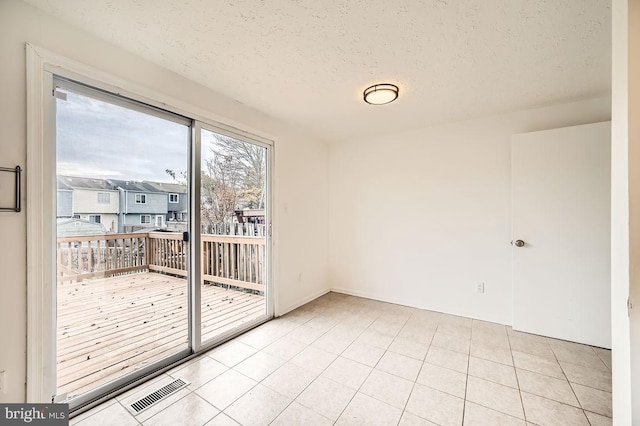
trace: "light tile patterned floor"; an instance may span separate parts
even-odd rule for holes
[[[514,331],[506,326],[334,293],[330,293],[282,317],[271,321],[202,356],[73,419],[71,423],[79,426],[100,425],[312,425],[541,425],[611,425],[611,353],[607,350]],[[192,385],[134,417],[125,407],[145,394],[175,379],[184,377]]]

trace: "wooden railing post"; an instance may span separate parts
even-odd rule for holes
[[[144,256],[145,261],[145,265],[150,265],[151,261],[151,240],[149,234],[150,233],[146,233],[144,239],[144,244],[145,258]]]

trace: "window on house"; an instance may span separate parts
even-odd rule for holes
[[[169,203],[178,203],[179,201],[179,194],[178,194],[173,193],[169,194]]]
[[[81,216],[79,215],[73,215],[73,219],[81,219]]]
[[[101,223],[101,215],[89,215],[89,221],[92,222],[97,223]]]
[[[135,194],[135,203],[138,204],[146,204],[146,194]]]
[[[110,193],[102,192],[98,192],[97,197],[97,202],[100,204],[109,204],[110,202]]]
[[[149,215],[141,215],[140,218],[140,223],[143,224],[150,224],[151,222],[151,216]]]

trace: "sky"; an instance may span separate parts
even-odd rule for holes
[[[67,94],[67,100],[57,99],[56,110],[57,148],[57,173],[62,175],[133,180],[145,180],[163,182],[172,182],[172,178],[164,171],[168,169],[174,170],[178,176],[187,169],[189,134],[189,127],[150,115],[64,90]]]

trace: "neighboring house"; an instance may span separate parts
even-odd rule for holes
[[[150,228],[164,227],[168,210],[168,197],[165,192],[161,192],[152,184],[148,182],[138,181],[131,181],[108,179],[106,181],[111,187],[119,192],[120,211],[119,213],[120,217],[118,223],[118,232],[124,232],[131,229]]]
[[[72,217],[74,218],[102,224],[107,232],[116,232],[118,229],[119,200],[118,191],[113,189],[104,179],[66,176],[58,176],[58,217]],[[65,191],[68,189],[72,190],[72,215],[62,215],[59,213],[67,213],[68,196]]]
[[[59,179],[57,181],[57,194],[56,199],[57,201],[56,206],[57,218],[70,218],[74,216],[73,209],[73,189],[65,183]]]
[[[188,216],[188,199],[186,186],[180,184],[126,180],[84,178],[86,177],[58,176],[57,183],[57,218],[72,218],[102,224],[106,232],[124,232],[139,229],[165,227],[168,221],[177,224],[186,223]]]
[[[57,237],[81,236],[94,235],[99,235],[107,233],[107,231],[103,224],[80,219],[70,218],[59,218],[57,221]]]
[[[188,198],[186,185],[171,183],[147,182],[159,192],[166,193],[167,199],[167,208],[166,221],[186,222],[188,218]]]

